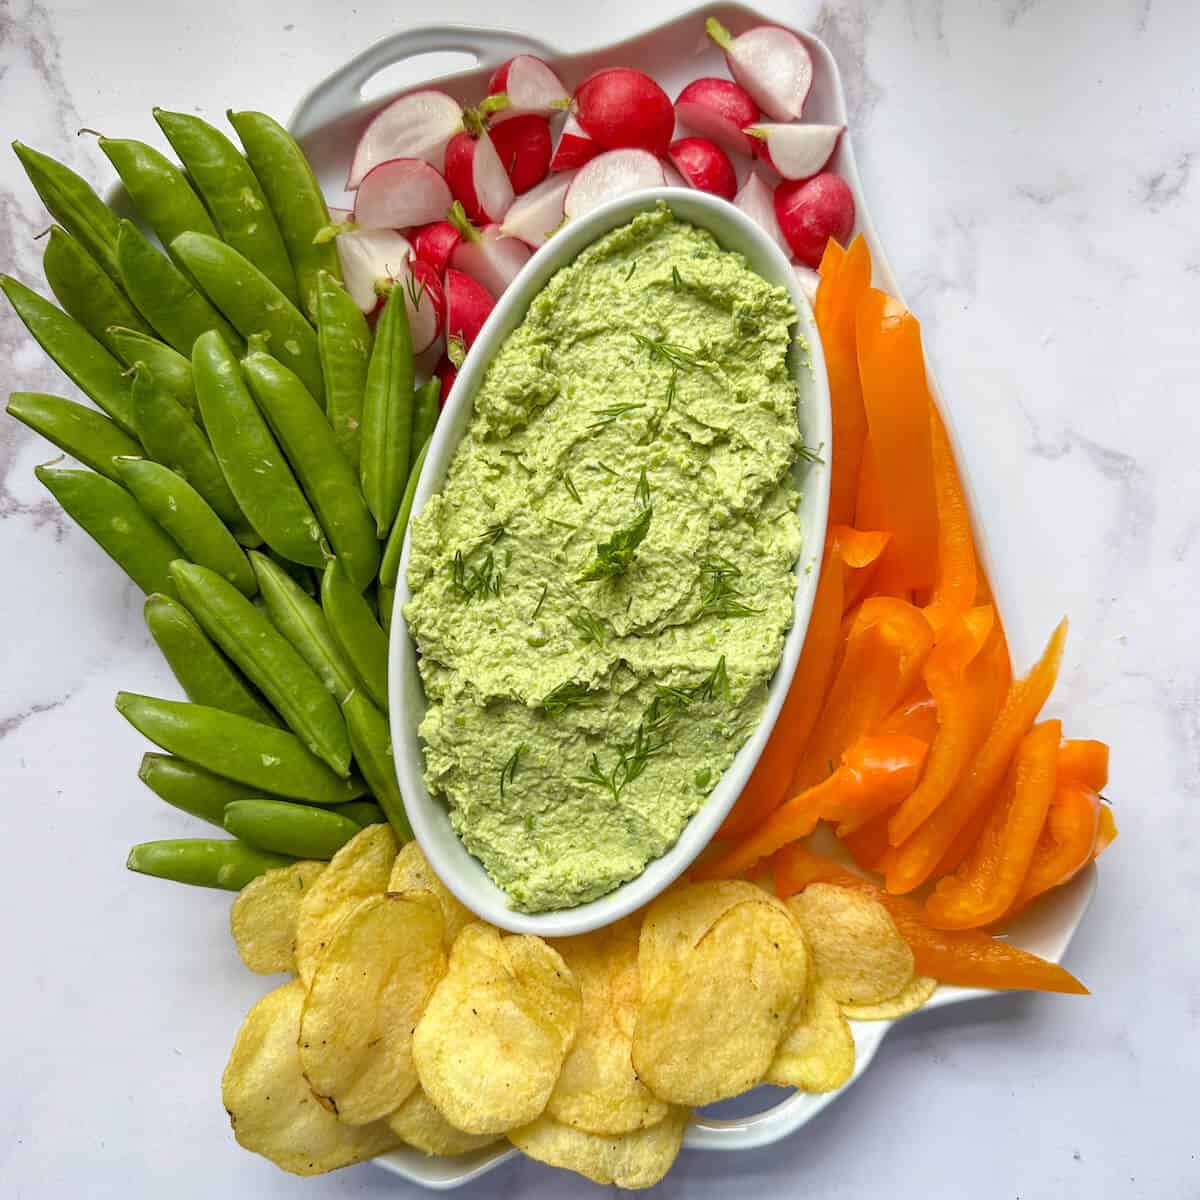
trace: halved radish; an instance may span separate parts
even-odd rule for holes
[[[797,263],[793,265],[793,269],[800,286],[810,305],[814,304],[820,277],[816,270]]]
[[[462,107],[451,97],[439,91],[425,90],[402,96],[380,111],[369,123],[357,144],[346,186],[348,190],[355,190],[370,170],[380,163],[391,159],[416,158],[427,162],[440,171],[443,166],[445,149],[450,139],[462,124]]]
[[[499,225],[492,224],[479,231],[469,223],[460,205],[455,204],[451,211],[451,219],[462,235],[451,256],[450,265],[455,270],[469,275],[484,285],[495,298],[501,294],[531,256],[531,248],[518,238],[506,235]]]
[[[804,265],[815,269],[819,266],[826,243],[832,237],[844,244],[853,230],[855,215],[854,199],[849,186],[836,174],[827,172],[805,181],[783,181],[777,186],[774,196],[775,213],[779,226],[795,257]]]
[[[809,124],[775,124],[765,123],[749,127],[747,131],[756,141],[756,153],[784,178],[789,180],[806,179],[817,174],[828,164],[845,126]]]
[[[439,409],[444,406],[457,375],[457,370],[448,356],[444,356],[437,365],[434,372],[440,382]]]
[[[728,156],[715,142],[703,137],[685,137],[672,142],[668,150],[668,158],[691,187],[732,200],[737,189],[736,175]]]
[[[552,176],[517,199],[507,213],[500,230],[510,238],[517,238],[534,248],[539,247],[563,224],[565,195],[574,177],[574,172],[565,172]]]
[[[705,77],[693,81],[682,90],[674,104],[677,119],[695,132],[708,138],[727,151],[752,155],[755,150],[754,140],[744,132],[746,126],[754,124],[759,118],[758,106],[744,88],[729,80],[713,77]]]
[[[461,236],[459,230],[448,220],[438,220],[426,224],[412,230],[412,244],[416,257],[429,264],[439,276],[444,272],[451,253]]]
[[[551,138],[549,121],[539,114],[521,114],[499,124],[493,124],[489,132],[494,147],[507,173],[515,194],[520,195],[544,180],[549,170],[551,158]]]
[[[665,154],[674,130],[675,114],[669,98],[659,85],[647,75],[631,68],[615,67],[601,70],[588,77],[576,91],[574,99],[575,114],[584,131],[604,149],[640,148],[658,156]]]
[[[773,191],[771,187],[757,172],[752,170],[743,185],[734,198],[734,205],[754,221],[776,242],[787,257],[791,258],[791,250],[779,227],[775,214]]]
[[[348,209],[327,206],[327,210],[331,225],[338,225],[347,223],[352,220],[353,214],[352,210]]]
[[[565,195],[564,208],[566,218],[575,219],[593,210],[601,204],[618,196],[666,184],[663,168],[658,158],[644,150],[635,149],[610,150],[596,157],[579,171]]]
[[[436,271],[426,262],[416,257],[406,262],[403,276],[397,280],[397,285],[405,288],[405,303],[410,325],[413,353],[419,354],[428,348],[436,339],[444,326],[445,312],[445,295],[441,281]]]
[[[429,163],[417,158],[400,158],[385,161],[375,166],[363,177],[355,196],[354,221],[362,229],[396,229],[425,224],[442,216],[453,199],[445,178]]]
[[[356,229],[338,235],[335,242],[345,286],[349,294],[361,311],[371,313],[376,308],[379,298],[379,286],[404,275],[407,263],[412,254],[412,248],[406,237],[391,229]]]
[[[464,351],[469,348],[494,306],[494,298],[482,284],[470,276],[451,267],[447,270],[444,280],[446,307],[446,329],[448,340],[448,352],[453,363],[455,355],[451,352],[456,339]]]
[[[775,121],[799,120],[812,82],[813,68],[811,56],[804,42],[792,32],[779,26],[765,25],[753,28],[735,37],[713,17],[706,20],[706,30],[710,38],[723,50],[732,75],[764,112]]]
[[[456,134],[447,145],[445,159],[446,175],[453,197],[461,202],[471,220],[481,224],[502,219],[515,197],[512,184],[487,131],[479,123],[474,130],[465,129]]]
[[[551,173],[576,169],[584,165],[600,152],[600,147],[583,129],[573,114],[568,114],[554,150],[550,165]]]
[[[493,73],[488,86],[488,95],[505,94],[508,104],[496,112],[494,123],[501,123],[523,113],[531,113],[548,117],[568,107],[571,97],[551,67],[541,59],[532,55],[519,55],[504,63]]]
[[[668,159],[662,163],[665,185],[671,187],[677,187],[686,189],[691,186],[688,182],[672,164]]]

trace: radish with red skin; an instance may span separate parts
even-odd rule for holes
[[[347,190],[355,190],[371,169],[384,161],[401,158],[416,158],[428,162],[439,172],[443,169],[445,149],[450,139],[462,125],[462,108],[453,98],[439,91],[423,90],[400,97],[384,108],[371,120],[358,142],[346,185]]]
[[[477,280],[451,267],[447,269],[444,279],[444,286],[446,305],[446,329],[448,340],[458,339],[465,349],[469,349],[494,306],[495,300],[489,291]]]
[[[553,175],[517,199],[507,213],[500,231],[509,238],[516,238],[534,248],[540,247],[563,224],[565,195],[574,177],[575,172],[565,172]]]
[[[550,165],[551,172],[561,172],[575,169],[584,165],[600,153],[600,147],[583,129],[573,113],[568,115],[554,149]]]
[[[428,163],[418,158],[390,159],[373,167],[361,181],[355,196],[354,222],[360,229],[399,229],[425,224],[442,216],[452,201],[451,191],[442,175]]]
[[[518,115],[528,113],[547,117],[570,106],[570,96],[552,68],[540,58],[532,55],[519,55],[498,67],[489,80],[488,95],[504,95],[507,100],[506,106],[498,110],[494,119],[496,123],[503,123]]]
[[[646,74],[631,68],[615,67],[600,70],[587,78],[576,91],[574,99],[575,114],[584,131],[603,149],[642,149],[660,158],[666,151],[674,132],[675,114],[670,99],[658,84]]]
[[[820,279],[819,273],[814,269],[797,263],[793,265],[793,270],[801,289],[810,305],[815,304],[817,289]]]
[[[406,265],[406,274],[397,283],[405,288],[405,302],[410,325],[414,354],[419,354],[428,348],[437,338],[444,327],[445,313],[445,297],[441,279],[429,263],[413,257]]]
[[[545,179],[549,171],[552,147],[549,121],[537,114],[522,114],[490,127],[489,133],[494,147],[507,173],[515,195],[521,195]]]
[[[499,296],[529,259],[532,251],[523,241],[505,234],[500,226],[492,224],[479,231],[467,220],[461,206],[456,203],[451,209],[450,220],[460,232],[461,238],[451,256],[450,265],[454,270],[465,273],[484,285],[492,296]]]
[[[804,181],[783,181],[776,188],[774,198],[775,213],[779,226],[795,257],[802,265],[815,269],[819,266],[827,240],[831,237],[845,245],[854,227],[855,211],[853,197],[849,186],[836,174],[826,172]]]
[[[782,178],[792,180],[808,179],[821,172],[832,157],[845,126],[810,124],[775,124],[767,123],[749,127],[748,131],[756,141],[756,154],[776,171]]]
[[[688,182],[672,164],[669,160],[663,162],[662,166],[664,174],[664,182],[666,186],[687,189],[691,186]]]
[[[734,198],[734,204],[764,230],[776,243],[787,257],[791,258],[791,249],[781,231],[775,215],[773,189],[757,171],[752,170],[743,185]]]
[[[724,51],[727,64],[735,81],[742,86],[762,110],[775,121],[799,120],[812,83],[813,69],[811,54],[802,40],[791,31],[775,25],[757,26],[735,37],[714,18],[706,20],[707,35]]]
[[[691,187],[729,200],[733,199],[737,189],[736,173],[726,153],[713,141],[700,137],[685,137],[672,142],[668,150],[668,158]]]
[[[412,245],[417,258],[429,264],[439,277],[443,274],[451,254],[461,235],[458,229],[448,220],[438,220],[426,224],[412,230]]]
[[[439,409],[443,408],[455,381],[457,374],[457,369],[448,356],[444,356],[437,365],[434,372],[440,382]]]
[[[744,88],[729,80],[706,76],[689,83],[680,93],[675,103],[675,114],[679,121],[696,133],[705,136],[730,153],[755,154],[755,141],[743,130],[759,120],[759,107]]]
[[[447,145],[445,159],[446,180],[453,195],[463,206],[471,220],[480,224],[501,220],[514,199],[512,183],[478,114],[464,113],[464,120],[468,126],[453,137]]]
[[[570,219],[581,217],[610,199],[649,188],[665,185],[665,176],[661,162],[647,151],[635,149],[610,150],[598,156],[579,170],[566,193],[564,203],[565,216]]]
[[[352,229],[338,235],[335,242],[346,290],[361,311],[368,314],[374,311],[379,301],[379,286],[401,276],[412,253],[411,245],[405,237],[393,229]]]

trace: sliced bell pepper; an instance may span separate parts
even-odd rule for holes
[[[949,610],[963,610],[976,603],[978,569],[969,511],[944,422],[934,406],[930,408],[932,460],[937,514],[937,565],[931,597],[931,608]]]
[[[888,529],[888,515],[885,507],[881,480],[869,431],[863,446],[855,503],[854,524],[859,529]]]
[[[1106,804],[1102,803],[1099,815],[1098,829],[1093,852],[1093,858],[1098,856],[1118,837],[1118,830],[1110,807]]]
[[[940,880],[926,903],[928,924],[944,929],[976,928],[996,922],[1013,907],[1028,873],[1055,794],[1061,722],[1052,719],[1035,726],[1021,741],[999,803],[993,805],[988,823],[966,860],[954,874]]]
[[[857,866],[864,870],[877,871],[889,848],[888,839],[888,819],[890,814],[887,810],[878,814],[860,828],[844,835],[839,834],[840,839]]]
[[[849,831],[898,803],[914,787],[926,754],[927,744],[901,734],[886,737],[870,736],[861,738],[844,753],[841,766],[821,782],[777,808],[760,828],[713,862],[707,862],[692,874],[695,880],[737,878],[787,843],[810,835],[822,819],[838,822]]]
[[[1109,747],[1101,741],[1086,739],[1070,739],[1063,741],[1059,749],[1058,766],[1060,777],[1067,778],[1083,783],[1098,794],[1108,785],[1109,759]]]
[[[929,879],[956,839],[987,804],[1002,781],[1020,741],[1029,730],[1053,688],[1061,661],[1067,628],[1065,619],[1056,629],[1038,663],[1027,676],[1011,685],[1002,709],[963,777],[930,817],[890,855],[887,867],[887,889],[894,893],[910,892]]]
[[[899,931],[913,952],[915,971],[948,984],[1001,990],[1024,989],[1073,994],[1088,994],[1088,989],[1065,969],[980,930],[937,930],[926,924],[921,907],[911,899],[889,893],[799,842],[783,847],[773,858],[776,892],[780,899],[795,894],[814,882],[825,882],[859,889],[877,898],[888,910]]]
[[[831,528],[830,538],[846,569],[844,608],[848,610],[858,603],[869,587],[874,575],[873,568],[885,550],[891,536],[890,531],[862,530],[844,524]]]
[[[885,718],[877,731],[881,734],[905,734],[930,744],[935,739],[938,726],[938,715],[937,704],[926,688],[920,688],[905,699]]]

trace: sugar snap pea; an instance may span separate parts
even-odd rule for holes
[[[66,511],[146,593],[161,592],[175,596],[176,590],[169,571],[171,562],[180,556],[180,548],[141,508],[131,494],[114,481],[94,472],[39,466],[34,474],[51,492]]]
[[[362,826],[331,808],[321,808],[276,800],[254,798],[232,802],[225,810],[223,823],[226,831],[246,843],[262,850],[307,859],[328,860],[347,842],[361,831]]]
[[[319,603],[307,594],[280,564],[257,552],[252,552],[249,556],[259,584],[260,594],[271,622],[302,656],[339,704],[357,684],[353,666],[345,657],[330,631],[327,619]]]
[[[415,493],[423,468],[429,445],[427,440],[422,447],[413,465],[401,505],[388,537],[381,562],[379,580],[381,587],[396,588],[404,540],[415,497]],[[380,608],[382,613],[383,605],[381,600]]]
[[[81,244],[58,226],[53,226],[46,241],[43,257],[43,270],[49,286],[64,310],[112,353],[119,356],[119,348],[109,334],[109,328],[114,325],[127,326],[147,333],[151,332],[125,294]]]
[[[201,494],[181,476],[160,463],[140,457],[120,457],[115,464],[119,480],[145,510],[178,544],[188,559],[220,574],[248,597],[257,591],[256,577],[242,548]]]
[[[346,573],[360,591],[373,581],[379,565],[379,543],[354,469],[336,445],[331,428],[322,411],[298,377],[269,354],[253,351],[241,362],[252,393],[297,476],[337,557],[344,563]]]
[[[417,389],[414,399],[412,433],[410,475],[427,442],[431,439],[439,415],[440,381],[435,375]]]
[[[166,390],[196,420],[200,417],[193,384],[190,360],[157,338],[125,327],[111,327],[108,332],[116,353],[130,368],[140,361],[146,365],[158,386]]]
[[[230,583],[209,569],[180,560],[170,568],[179,596],[200,625],[259,690],[308,748],[342,777],[349,775],[350,747],[345,725],[336,703],[307,662],[258,609]]]
[[[50,213],[69,233],[77,239],[116,283],[121,282],[116,263],[116,240],[118,219],[84,179],[60,162],[14,140],[13,148],[36,191]]]
[[[118,456],[141,454],[141,446],[107,417],[97,411],[61,397],[41,393],[17,392],[10,395],[6,411],[78,461],[113,480],[119,482],[113,459]]]
[[[297,563],[323,567],[322,530],[290,467],[250,393],[237,358],[215,330],[197,339],[192,356],[193,377],[205,427],[225,479],[250,525],[276,552]]]
[[[220,131],[197,116],[154,108],[153,116],[183,163],[205,203],[222,238],[253,263],[294,304],[298,299],[296,279],[280,230],[254,171],[230,140]]]
[[[359,589],[348,578],[338,559],[333,559],[327,564],[322,578],[321,603],[332,634],[374,703],[386,712],[388,703],[387,679],[388,671],[388,640]]]
[[[355,690],[343,701],[342,706],[356,761],[374,797],[384,812],[398,839],[403,842],[412,840],[413,834],[405,810],[395,771],[390,734],[386,719],[362,691]]]
[[[249,686],[244,678],[206,635],[189,611],[179,602],[160,594],[152,594],[146,600],[143,611],[146,625],[188,698],[193,702],[240,715],[267,725],[279,726],[277,718]]]
[[[208,330],[217,329],[232,346],[240,347],[241,340],[235,330],[177,266],[157,250],[132,222],[122,219],[117,242],[118,264],[125,289],[142,315],[162,338],[180,354],[190,355],[195,339]]]
[[[171,244],[189,271],[212,301],[245,337],[259,332],[269,334],[272,353],[299,376],[319,404],[324,404],[324,385],[316,333],[293,303],[255,266],[232,247],[216,239],[193,233],[184,233]]]
[[[266,546],[265,555],[270,561],[284,572],[297,587],[306,595],[312,598],[318,597],[319,587],[316,569],[291,561],[270,548]]]
[[[333,806],[360,797],[367,791],[361,779],[342,779],[306,748],[295,734],[211,707],[120,692],[115,700],[118,711],[147,738],[161,748],[218,775],[279,796]]]
[[[317,285],[318,315],[317,321],[319,352],[325,383],[325,409],[338,445],[355,469],[359,469],[361,454],[361,427],[363,400],[373,337],[364,315],[342,285],[329,272],[319,272]]]
[[[238,134],[251,167],[263,190],[278,225],[295,274],[302,310],[315,322],[317,318],[317,273],[323,270],[340,278],[340,265],[335,245],[329,241],[316,241],[316,234],[329,224],[328,209],[309,162],[294,138],[283,126],[264,113],[252,111],[228,112],[228,119]]]
[[[182,811],[222,828],[224,809],[227,804],[261,795],[260,791],[214,774],[182,759],[148,751],[143,757],[138,772],[139,778],[165,802]]]
[[[138,844],[131,848],[126,865],[128,869],[142,874],[193,885],[238,891],[267,870],[290,865],[295,859],[254,848],[237,840],[215,839],[168,839]]]
[[[377,324],[364,392],[360,473],[367,503],[376,520],[379,539],[385,538],[395,519],[409,473],[413,400],[413,360],[411,336],[402,288],[392,287]]]
[[[0,275],[0,287],[31,334],[43,349],[78,387],[127,434],[136,436],[130,381],[125,375],[121,363],[79,323],[28,287],[8,275]]]
[[[380,624],[385,633],[390,635],[395,601],[396,588],[379,583],[377,590]]]
[[[386,822],[386,817],[380,807],[372,801],[363,800],[350,802],[336,807],[333,811],[352,820],[361,827]]]

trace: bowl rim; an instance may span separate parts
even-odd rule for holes
[[[822,349],[811,308],[794,270],[772,238],[728,201],[686,188],[660,187],[613,199],[567,225],[532,256],[495,305],[455,381],[434,434],[414,496],[412,521],[439,490],[472,414],[475,395],[491,360],[551,276],[603,235],[662,202],[680,217],[711,232],[723,246],[732,241],[757,260],[750,268],[788,291],[799,314],[792,345],[802,340],[805,353],[793,358],[793,377],[809,374],[802,389],[801,422],[816,435],[825,461],[808,467],[800,504],[805,539],[794,569],[797,581],[792,619],[759,723],[703,803],[664,855],[650,861],[641,873],[600,898],[574,907],[526,914],[508,906],[507,897],[452,830],[445,808],[428,794],[423,777],[423,757],[417,732],[420,717],[409,702],[411,680],[418,677],[416,649],[402,610],[411,596],[408,586],[411,522],[404,540],[389,638],[389,685],[392,750],[405,807],[416,838],[434,871],[455,897],[479,917],[507,931],[557,937],[574,935],[607,925],[646,905],[684,873],[712,838],[745,785],[777,719],[800,656],[818,583],[828,516],[832,430],[831,403]]]

